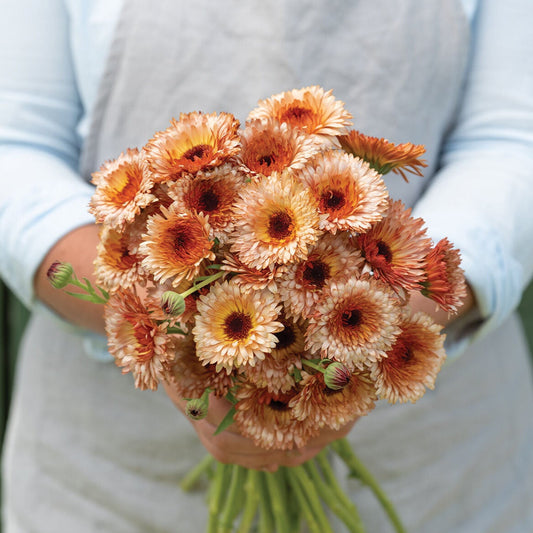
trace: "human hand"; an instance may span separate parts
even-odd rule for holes
[[[286,451],[280,450],[266,450],[254,444],[252,440],[241,435],[234,426],[230,426],[217,435],[214,434],[221,421],[231,408],[231,404],[224,399],[211,395],[209,399],[209,408],[207,417],[198,421],[190,420],[200,440],[209,453],[219,462],[237,464],[248,468],[273,472],[277,470],[279,466],[297,466],[311,459],[330,443],[346,436],[354,425],[355,420],[344,426],[339,430],[323,429],[319,435],[309,440],[305,447]],[[186,404],[171,383],[164,382],[166,392],[178,409],[184,413]]]

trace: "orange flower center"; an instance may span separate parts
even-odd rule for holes
[[[301,105],[294,104],[289,106],[281,112],[279,118],[280,122],[286,122],[294,126],[299,127],[303,127],[311,124],[314,117],[314,112],[310,109]]]
[[[231,340],[242,340],[247,338],[252,328],[252,321],[249,315],[236,311],[227,316],[224,322],[224,334]]]
[[[302,277],[305,283],[315,289],[322,289],[326,282],[330,276],[330,266],[320,260],[309,260],[304,263]]]
[[[139,189],[142,177],[141,173],[132,170],[128,172],[123,169],[118,169],[114,174],[110,184],[113,194],[114,199],[117,203],[124,204],[134,199]]]
[[[154,356],[153,345],[153,340],[151,334],[151,328],[139,320],[138,316],[127,316],[123,326],[126,330],[126,338],[130,337],[133,342],[131,343],[135,345],[136,350],[135,357],[140,362],[147,362]]]
[[[343,207],[346,203],[346,199],[345,195],[343,191],[326,188],[322,193],[320,197],[320,208],[322,212],[333,212],[337,211]]]
[[[210,190],[205,190],[207,191],[203,191],[198,200],[198,210],[204,212],[208,212],[208,213],[218,210],[220,202],[219,197],[214,191]]]
[[[287,211],[279,211],[270,215],[268,222],[268,235],[272,238],[278,240],[286,239],[292,235],[294,231],[294,226],[293,219]]]
[[[212,146],[206,144],[202,144],[193,147],[186,151],[182,156],[182,158],[186,159],[193,162],[198,159],[203,159],[210,156],[212,152]]]

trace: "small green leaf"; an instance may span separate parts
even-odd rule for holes
[[[235,407],[232,407],[225,416],[219,425],[213,435],[217,435],[226,429],[233,424],[234,421],[233,418],[236,411]]]

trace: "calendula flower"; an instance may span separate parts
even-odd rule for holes
[[[344,281],[331,281],[324,292],[323,299],[316,305],[316,313],[310,317],[306,337],[306,348],[313,353],[319,352],[322,357],[342,362],[352,371],[355,367],[362,368],[372,362],[381,359],[392,346],[399,332],[398,324],[400,315],[400,307],[394,293],[386,285],[368,277],[350,278]]]
[[[293,416],[299,420],[308,420],[317,428],[327,427],[337,430],[344,425],[360,416],[364,416],[374,408],[377,397],[374,385],[367,373],[357,371],[351,373],[348,383],[344,387],[334,390],[325,385],[324,374],[318,372],[314,374],[305,374],[303,380],[300,384],[301,390],[290,402],[290,406],[293,410]]]
[[[270,119],[264,121],[256,120],[248,122],[241,134],[242,148],[238,158],[242,165],[244,171],[253,175],[269,176],[275,172],[279,173],[285,170],[300,169],[318,151],[318,147],[308,136],[304,135],[296,129],[286,124],[282,124]]]
[[[425,265],[425,275],[424,279],[421,283],[423,295],[433,300],[444,310],[450,313],[455,313],[458,307],[466,296],[466,285],[463,271],[460,267],[461,260],[459,251],[451,244],[446,237],[437,243],[431,250],[426,258]]]
[[[177,337],[175,344],[175,359],[171,367],[171,379],[178,393],[184,398],[200,398],[208,387],[216,397],[224,397],[233,385],[233,375],[225,372],[217,372],[216,365],[210,364],[205,365],[201,363],[196,354],[196,347],[193,339],[191,335],[181,337]]]
[[[160,183],[180,178],[184,173],[192,173],[212,167],[218,166],[237,153],[239,149],[238,127],[239,123],[232,114],[220,113],[204,114],[198,111],[186,114],[181,114],[179,120],[172,119],[170,126],[165,130],[157,133],[145,146],[146,157],[155,182]]]
[[[272,176],[267,180],[251,183],[244,189],[234,208],[236,216],[235,231],[231,238],[231,251],[237,254],[240,261],[252,268],[261,269],[277,264],[287,264],[303,259],[307,256],[309,246],[315,243],[320,233],[318,226],[318,215],[315,202],[308,189],[287,174]]]
[[[427,236],[423,227],[424,221],[420,218],[411,218],[411,209],[405,209],[401,201],[396,201],[391,203],[386,215],[367,232],[357,237],[357,243],[366,261],[370,266],[376,279],[382,279],[394,287],[409,290],[416,289],[424,277],[424,270],[425,258],[431,246],[431,241]]]
[[[192,332],[195,340],[198,357],[203,364],[214,364],[228,372],[245,364],[253,366],[275,347],[277,339],[274,334],[284,327],[277,319],[281,308],[272,294],[266,291],[243,293],[237,284],[229,282],[211,284],[210,291],[207,295],[201,295],[197,303],[198,312]]]
[[[230,253],[225,253],[221,269],[237,274],[232,278],[232,282],[240,286],[242,292],[248,292],[254,290],[261,290],[266,289],[275,294],[278,292],[277,282],[283,278],[287,270],[286,265],[273,265],[260,269],[252,268],[246,265],[234,254]]]
[[[310,438],[318,434],[318,429],[310,424],[310,420],[297,420],[293,415],[290,402],[296,393],[295,389],[284,393],[273,393],[264,388],[260,388],[248,383],[243,383],[236,392],[238,402],[235,406],[236,410],[234,421],[240,433],[249,438],[258,446],[267,450],[275,449],[286,450],[303,447]]]
[[[435,324],[429,316],[423,313],[417,313],[412,316],[405,314],[400,325],[401,331],[394,344],[387,353],[387,357],[375,362],[371,366],[371,375],[375,382],[378,395],[391,403],[398,402],[415,402],[424,395],[426,388],[433,389],[436,377],[445,359],[445,352],[443,347],[445,336],[441,334],[442,326]]]
[[[263,119],[272,118],[281,123],[286,123],[303,131],[308,134],[321,136],[333,141],[337,135],[346,133],[352,117],[345,109],[342,101],[335,99],[331,90],[327,91],[318,86],[310,86],[301,89],[297,89],[274,95],[267,99],[258,102],[258,106],[249,115],[248,119]]]
[[[359,251],[351,244],[346,234],[338,233],[337,235],[327,234],[322,235],[315,246],[310,248],[308,257],[302,261],[288,266],[286,274],[278,280],[279,292],[287,312],[290,316],[307,318],[313,314],[317,304],[322,297],[323,291],[327,283],[331,280],[350,277],[360,275],[363,261]]]
[[[135,249],[131,242],[130,234],[128,231],[122,232],[118,232],[108,226],[104,226],[100,233],[100,240],[97,246],[97,256],[95,260],[95,273],[98,283],[108,290],[114,290],[121,287],[125,289],[131,288],[135,284],[145,284],[149,278],[148,274],[145,270],[142,265],[143,256],[133,250]]]
[[[183,280],[191,280],[199,274],[202,262],[206,259],[212,260],[216,257],[212,250],[213,242],[210,238],[211,229],[205,216],[201,214],[182,212],[178,204],[172,204],[168,210],[161,206],[161,214],[152,216],[147,223],[147,232],[140,246],[140,252],[144,255],[143,264],[144,268],[151,273],[156,281],[163,283],[171,278],[175,287]]]
[[[106,224],[120,231],[126,223],[131,223],[135,217],[142,209],[156,200],[155,196],[150,193],[153,184],[147,169],[146,162],[142,154],[136,149],[129,149],[115,160],[105,163],[98,172],[93,174],[92,180],[96,185],[96,190],[90,202],[89,211],[94,215],[97,222]]]
[[[347,152],[368,162],[372,168],[381,174],[385,174],[391,171],[402,176],[407,183],[406,172],[422,176],[421,168],[427,167],[426,162],[419,157],[425,153],[425,149],[423,145],[415,145],[411,143],[395,144],[385,139],[367,136],[357,131],[353,130],[346,135],[342,135],[338,137],[341,147]]]
[[[149,389],[156,390],[159,382],[167,377],[169,369],[174,357],[172,338],[166,333],[167,324],[156,321],[150,310],[157,308],[152,304],[145,305],[133,291],[119,290],[113,294],[105,307],[105,325],[110,353],[114,357],[116,365],[122,368],[123,373],[131,372],[135,380],[135,386],[140,389]]]
[[[306,166],[298,175],[311,190],[319,206],[319,210],[322,215],[320,222],[320,228],[335,234],[339,230],[345,230],[353,232],[363,232],[368,230],[373,223],[381,219],[388,206],[388,193],[385,185],[380,175],[362,160],[339,151],[329,150],[317,155],[310,165]]]

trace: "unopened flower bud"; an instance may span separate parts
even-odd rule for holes
[[[328,365],[324,372],[324,381],[327,387],[332,390],[341,390],[350,382],[351,374],[346,366],[339,362],[333,362]]]
[[[65,263],[58,261],[54,261],[47,271],[47,276],[49,280],[53,287],[57,289],[61,289],[67,286],[71,281],[72,276],[73,272],[73,266],[69,263]]]
[[[181,315],[185,311],[186,305],[184,298],[179,293],[172,291],[167,291],[162,294],[161,302],[162,308],[165,313],[170,316],[177,316]]]
[[[186,415],[193,420],[200,420],[206,417],[208,412],[208,402],[207,397],[202,396],[201,398],[188,400],[186,406]]]

